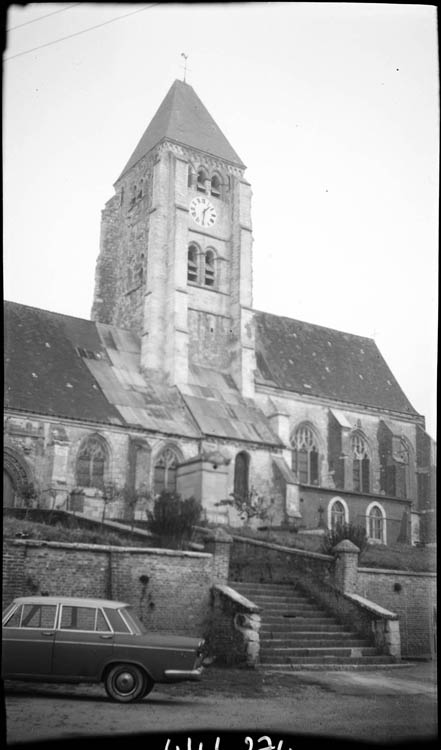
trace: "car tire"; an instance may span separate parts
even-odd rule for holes
[[[147,675],[145,678],[145,686],[142,698],[143,697],[147,696],[153,689],[154,685],[154,681],[149,677]]]
[[[121,663],[112,667],[107,674],[104,681],[105,690],[110,698],[118,702],[127,703],[139,700],[144,696],[147,682],[146,675],[136,666],[132,664]]]

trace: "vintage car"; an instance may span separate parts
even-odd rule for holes
[[[108,695],[114,700],[126,703],[142,699],[151,691],[155,683],[168,683],[200,679],[203,670],[204,640],[200,638],[149,632],[129,604],[117,601],[86,598],[54,596],[17,597],[4,611],[2,619],[3,630],[2,645],[2,678],[7,679],[70,683],[103,682]]]

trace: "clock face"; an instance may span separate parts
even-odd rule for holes
[[[211,202],[206,197],[198,196],[193,198],[190,204],[190,213],[194,221],[202,227],[208,227],[213,226],[216,220],[217,216],[215,209]]]

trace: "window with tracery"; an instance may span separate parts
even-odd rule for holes
[[[94,487],[99,489],[103,489],[108,458],[108,452],[103,440],[97,437],[89,437],[80,448],[77,458],[76,467],[76,481],[78,486],[85,487]]]
[[[214,286],[215,280],[215,256],[213,250],[207,250],[205,254],[204,282],[205,286]]]
[[[368,537],[374,540],[378,541],[383,542],[384,536],[384,517],[382,512],[379,506],[375,504],[370,510],[368,516]]]
[[[296,431],[291,442],[292,450],[292,469],[296,474],[299,482],[303,484],[319,484],[319,455],[317,441],[313,431],[308,425],[301,425]]]
[[[176,475],[178,463],[178,456],[172,448],[167,447],[160,453],[155,462],[154,467],[154,493],[157,495],[164,491],[171,492],[176,492]]]
[[[188,249],[187,274],[187,281],[193,283],[197,283],[198,279],[198,248],[195,244],[191,244]]]
[[[364,492],[368,493],[370,490],[370,461],[368,447],[364,438],[359,433],[352,436],[351,444],[352,454],[353,478],[353,490],[357,492]]]
[[[332,506],[331,511],[331,530],[335,531],[340,527],[344,525],[346,521],[345,509],[341,501],[335,501]]]

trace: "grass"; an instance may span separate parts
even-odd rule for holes
[[[3,534],[5,538],[24,538],[51,541],[119,546],[149,546],[138,539],[131,543],[127,534],[123,535],[106,529],[67,528],[59,524],[51,525],[3,516]],[[436,548],[418,547],[397,543],[389,546],[381,545],[370,545],[360,557],[360,566],[417,572],[436,572]],[[307,551],[321,552],[321,536],[297,534],[287,531],[241,529],[231,528],[229,533]]]
[[[127,536],[123,537],[117,533],[104,529],[93,530],[81,528],[68,528],[59,524],[52,525],[4,516],[3,519],[3,534],[4,538],[17,538],[74,543],[95,544],[118,546],[128,546]],[[135,546],[144,546],[137,538]]]
[[[369,545],[360,557],[360,567],[380,568],[418,572],[436,572],[436,548],[428,547],[417,547],[405,544],[396,543],[391,545]],[[234,535],[238,535],[303,550],[315,552],[321,552],[322,538],[317,535],[307,535],[297,534],[289,531],[269,530],[261,531],[249,529],[240,529],[232,528],[228,531]]]

